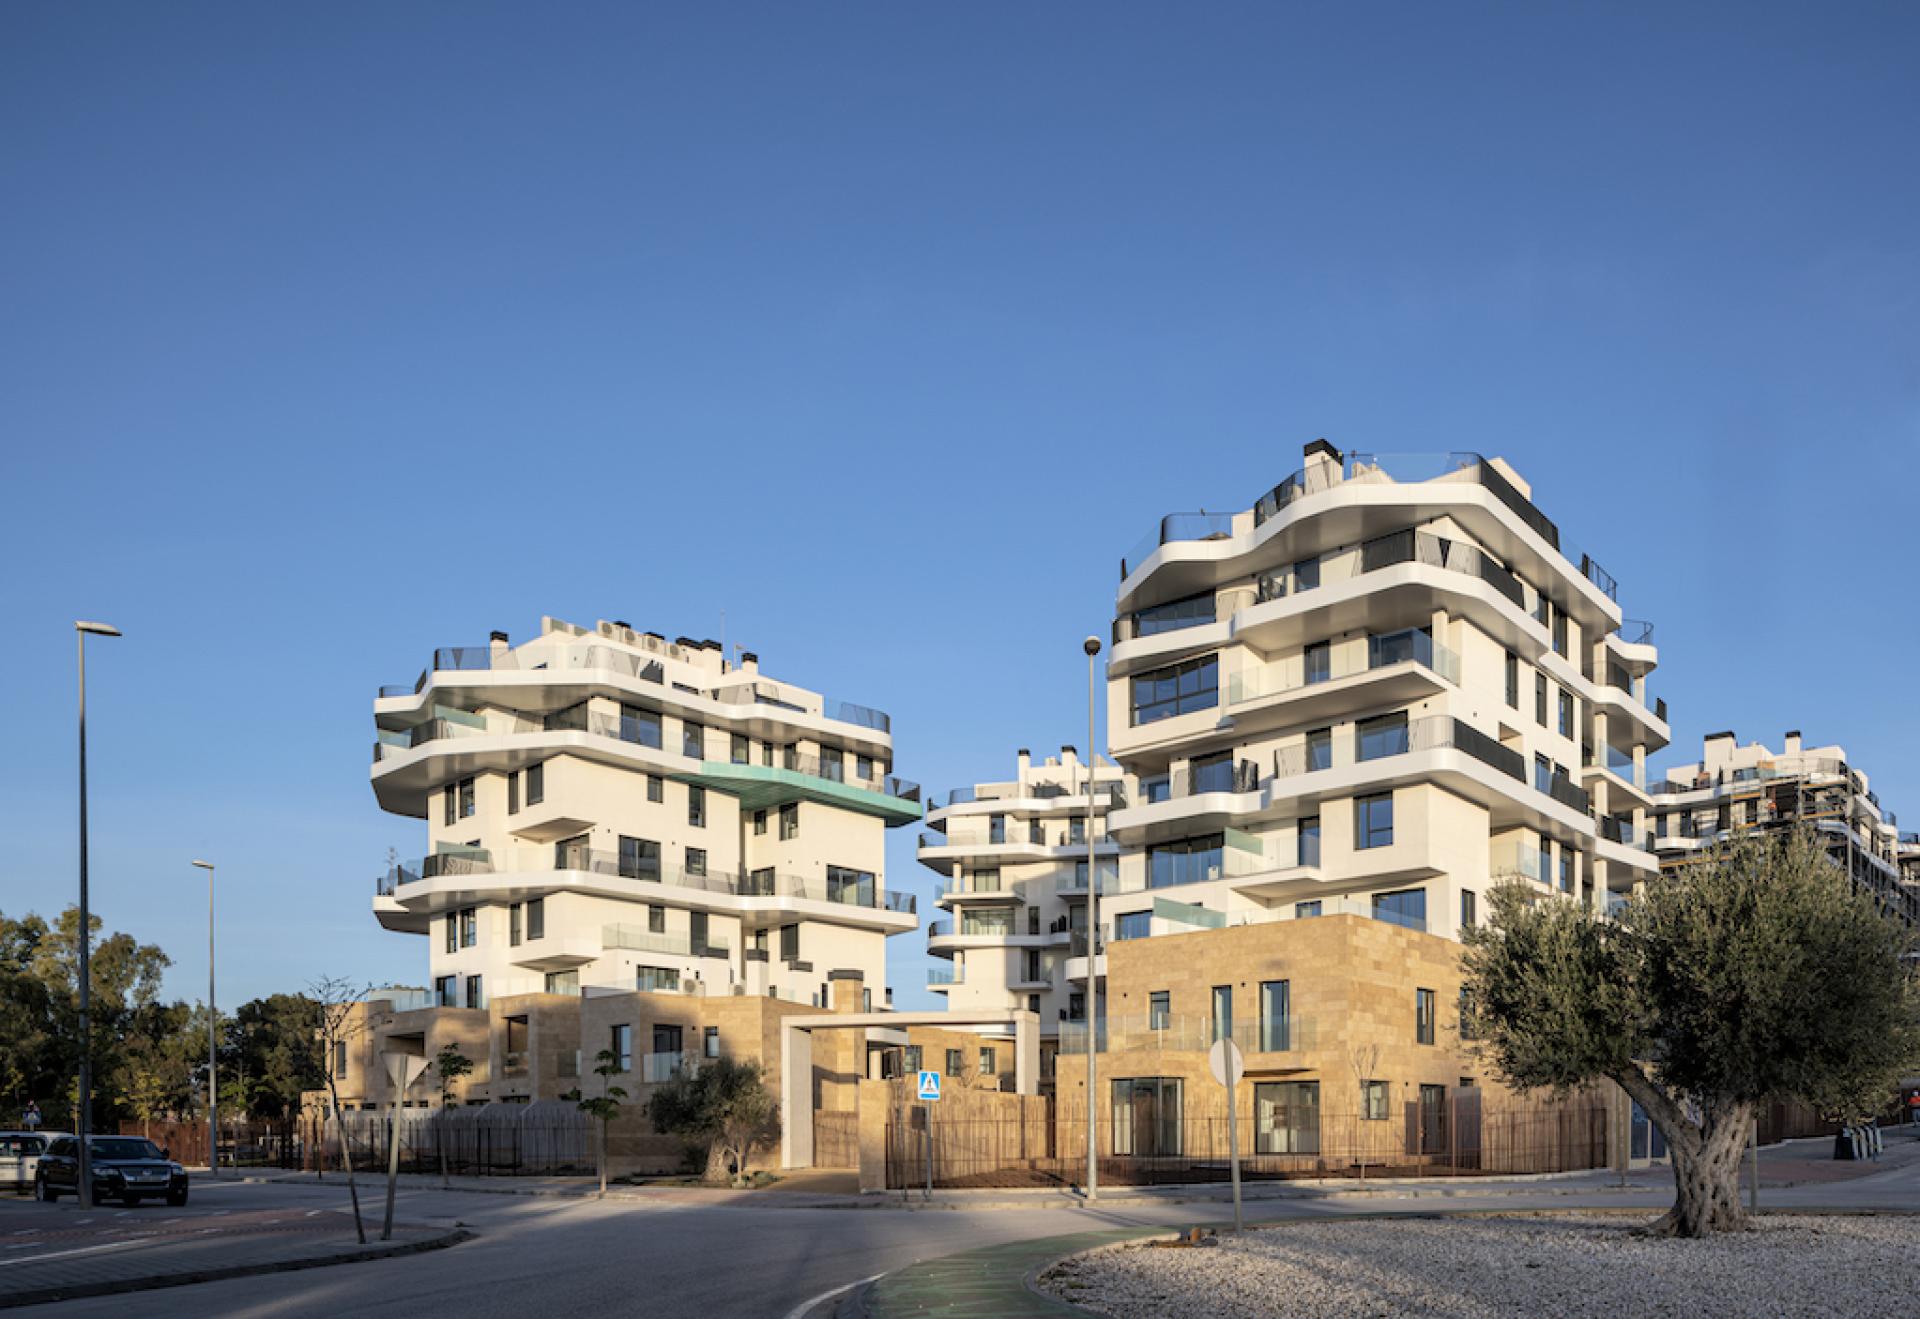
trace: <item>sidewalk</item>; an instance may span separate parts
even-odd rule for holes
[[[391,1241],[378,1241],[379,1218],[373,1216],[367,1245],[357,1242],[350,1214],[328,1210],[199,1211],[156,1207],[128,1210],[23,1204],[0,1219],[0,1308],[13,1307],[380,1258],[439,1248],[467,1239],[466,1230],[397,1225]]]

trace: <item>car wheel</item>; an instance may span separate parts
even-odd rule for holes
[[[170,1207],[184,1207],[188,1201],[188,1191],[184,1188],[177,1190],[171,1190],[167,1193],[166,1202]]]
[[[51,1203],[57,1200],[57,1194],[43,1175],[36,1178],[35,1187],[35,1199],[41,1202]]]

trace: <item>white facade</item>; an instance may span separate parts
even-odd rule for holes
[[[1344,455],[1316,441],[1301,470],[1242,513],[1173,515],[1122,568],[1107,691],[1111,753],[1125,769],[1127,804],[1107,821],[1119,847],[1119,872],[1100,909],[1104,936],[1124,938],[1351,912],[1451,937],[1482,916],[1487,888],[1515,875],[1600,909],[1657,871],[1647,840],[1646,756],[1669,742],[1664,703],[1648,699],[1647,679],[1658,659],[1645,624],[1625,630],[1612,579],[1593,561],[1565,546],[1555,525],[1532,504],[1528,484],[1502,460],[1469,455]],[[1085,977],[1085,956],[1068,961],[1068,978]]]
[[[1805,747],[1800,732],[1787,732],[1779,754],[1758,742],[1740,745],[1730,730],[1704,738],[1702,760],[1669,769],[1664,779],[1653,783],[1654,846],[1664,868],[1684,865],[1721,840],[1747,831],[1771,832],[1805,823],[1822,836],[1832,857],[1888,912],[1912,924],[1920,924],[1920,836],[1899,833],[1893,813],[1883,810],[1866,774],[1852,766],[1842,746]]]
[[[1015,778],[957,790],[927,812],[930,833],[920,835],[920,861],[943,876],[937,902],[949,914],[929,926],[929,951],[952,964],[930,975],[929,989],[946,994],[951,1011],[981,1012],[1010,1007],[1038,1012],[1044,1033],[1053,1034],[1060,1018],[1069,1013],[1074,990],[1065,973],[1073,932],[1086,929],[1088,769],[1073,747],[1063,747],[1060,755],[1034,765],[1028,751],[1018,752]],[[1118,848],[1101,827],[1123,778],[1119,767],[1102,760],[1093,768],[1093,855],[1097,871],[1110,879],[1117,874]]]
[[[912,899],[884,888],[883,831],[921,817],[918,786],[892,777],[892,746],[887,716],[763,677],[752,654],[729,664],[716,643],[666,639],[606,621],[589,630],[546,617],[539,636],[515,648],[499,632],[487,648],[440,650],[414,687],[384,688],[375,705],[374,791],[383,809],[426,820],[427,856],[392,868],[377,883],[373,910],[385,927],[429,936],[429,977],[437,1003],[466,1007],[522,992],[652,991],[763,995],[824,1005],[830,972],[859,970],[873,997],[883,998],[886,937],[918,926]]]

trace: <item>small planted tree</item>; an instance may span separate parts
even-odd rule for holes
[[[603,1199],[607,1185],[607,1127],[617,1114],[622,1100],[627,1098],[627,1090],[612,1083],[612,1077],[620,1072],[619,1056],[611,1049],[603,1049],[597,1055],[594,1072],[602,1080],[602,1095],[595,1097],[584,1097],[578,1087],[562,1095],[562,1099],[575,1103],[579,1109],[597,1121],[597,1159],[599,1179],[599,1194]]]
[[[342,979],[329,978],[313,982],[309,987],[309,996],[317,1007],[317,1030],[321,1047],[329,1106],[341,1143],[343,1164],[347,1177],[357,1235],[360,1245],[367,1243],[353,1171],[350,1141],[341,1113],[338,1091],[335,1058],[363,1030],[364,1016],[357,1010],[365,993]]]
[[[1665,1136],[1674,1164],[1676,1203],[1649,1231],[1691,1237],[1745,1226],[1738,1185],[1740,1155],[1759,1103],[1795,1099],[1831,1115],[1854,1118],[1881,1108],[1902,1070],[1920,1060],[1920,991],[1912,961],[1913,937],[1853,888],[1810,830],[1783,839],[1739,841],[1655,882],[1608,920],[1520,885],[1502,885],[1491,893],[1492,920],[1466,933],[1467,1010],[1480,1039],[1476,1049],[1514,1086],[1567,1092],[1604,1078],[1621,1085]]]
[[[448,1112],[451,1106],[452,1092],[456,1083],[474,1070],[474,1062],[463,1054],[457,1044],[450,1043],[443,1046],[435,1056],[433,1066],[439,1081],[441,1112],[439,1116],[439,1137],[436,1141],[443,1180],[443,1189],[450,1189],[450,1174],[445,1142],[448,1126]]]
[[[648,1113],[657,1131],[675,1135],[706,1152],[704,1180],[715,1185],[728,1183],[730,1171],[734,1186],[749,1183],[749,1162],[753,1146],[771,1144],[779,1139],[779,1105],[765,1083],[763,1067],[757,1062],[721,1057],[679,1074],[662,1084],[648,1100]]]

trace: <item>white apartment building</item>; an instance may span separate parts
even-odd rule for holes
[[[1101,923],[1114,939],[1350,912],[1451,938],[1479,918],[1483,894],[1495,879],[1514,874],[1598,908],[1656,872],[1647,837],[1646,757],[1669,742],[1665,707],[1646,693],[1657,656],[1647,624],[1624,627],[1613,578],[1568,545],[1508,463],[1475,455],[1344,455],[1321,440],[1306,447],[1304,467],[1240,513],[1170,515],[1146,545],[1123,561],[1109,671],[1110,750],[1126,771],[1127,804],[1107,821],[1120,846],[1119,873]]]
[[[1894,814],[1884,810],[1865,773],[1853,767],[1843,746],[1806,747],[1798,730],[1786,733],[1779,754],[1757,741],[1740,746],[1732,730],[1706,736],[1701,761],[1672,768],[1652,785],[1654,812],[1653,844],[1664,870],[1684,866],[1725,838],[1748,832],[1772,833],[1805,823],[1820,833],[1833,860],[1889,914],[1920,926],[1920,837],[1899,832]]]
[[[1019,750],[1014,778],[953,790],[942,803],[930,803],[918,853],[920,861],[943,876],[936,901],[949,914],[929,925],[929,952],[952,963],[929,974],[929,989],[946,994],[951,1010],[983,1011],[1012,1006],[1040,1013],[1043,1032],[1050,1033],[1059,1019],[1080,1014],[1082,984],[1076,988],[1065,976],[1072,931],[1085,932],[1088,865],[1088,767],[1068,745],[1036,765],[1026,749]],[[1112,762],[1098,761],[1093,770],[1094,863],[1108,881],[1117,875],[1118,847],[1098,825],[1118,798],[1122,773]]]
[[[380,690],[371,781],[382,809],[426,821],[426,856],[391,868],[377,881],[373,910],[385,928],[427,936],[429,982],[436,1006],[476,1009],[513,994],[653,991],[702,995],[761,995],[825,1005],[830,973],[858,973],[873,1007],[882,1006],[886,937],[917,928],[913,899],[884,887],[884,831],[921,817],[918,786],[894,777],[888,717],[762,676],[754,654],[729,664],[717,642],[666,638],[605,620],[591,630],[544,617],[539,635],[516,648],[498,631],[485,648],[439,650],[416,684]]]

